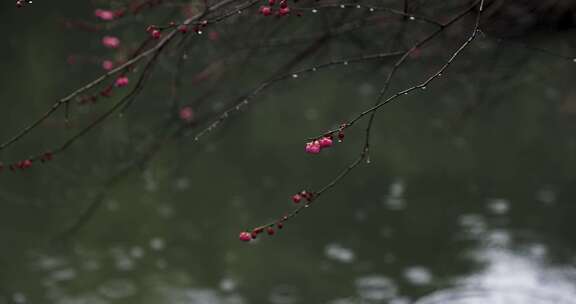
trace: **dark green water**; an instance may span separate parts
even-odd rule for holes
[[[111,184],[109,179],[141,155],[143,143],[161,133],[167,103],[165,77],[160,75],[124,117],[115,116],[49,163],[19,173],[2,172],[0,180],[0,303],[171,303],[276,303],[395,303],[576,303],[575,173],[576,165],[576,117],[574,80],[576,63],[520,49],[500,48],[485,38],[434,85],[384,108],[375,124],[371,162],[361,166],[299,217],[293,220],[276,236],[248,244],[237,241],[239,231],[276,219],[292,207],[289,198],[296,190],[319,188],[357,157],[362,144],[363,128],[350,129],[344,142],[317,157],[303,153],[305,139],[351,117],[372,103],[384,74],[362,66],[339,67],[289,81],[263,95],[197,143],[190,137],[170,138],[145,166],[135,168]],[[77,3],[58,8],[41,2],[27,10],[15,12],[10,4],[2,4],[4,42],[0,54],[0,139],[8,138],[66,93],[101,73],[94,63],[66,64],[69,54],[107,55],[98,45],[99,34],[63,30],[56,20],[65,16],[90,16],[91,8]],[[73,109],[72,128],[63,128],[63,115],[56,115],[24,141],[0,154],[5,161],[17,160],[61,143],[108,104]],[[263,59],[249,65],[254,70],[234,73],[219,87],[223,91],[199,110],[199,115],[221,107],[220,101],[244,91],[244,82],[257,83]],[[395,89],[402,89],[425,77],[443,58],[431,56],[432,64],[411,64],[399,74]],[[535,42],[568,55],[576,55],[573,33],[554,33]],[[76,222],[96,196],[103,200],[83,225],[63,241],[50,242]],[[193,100],[201,95],[191,80],[185,78],[183,99]],[[468,104],[483,103],[467,113]]]

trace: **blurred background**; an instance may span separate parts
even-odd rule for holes
[[[319,189],[357,157],[364,141],[364,122],[346,131],[345,141],[316,156],[303,153],[305,140],[336,126],[373,104],[393,60],[343,65],[286,79],[260,94],[197,142],[193,135],[233,101],[287,65],[290,71],[336,59],[409,47],[435,28],[427,23],[385,15],[361,30],[334,36],[301,61],[288,65],[292,57],[309,49],[321,31],[368,18],[358,11],[329,10],[282,18],[257,16],[257,6],[194,36],[184,49],[170,50],[160,58],[153,76],[125,115],[114,115],[50,162],[25,171],[0,173],[0,303],[60,303],[64,304],[147,303],[268,303],[277,304],[310,303],[346,304],[351,303],[429,304],[436,303],[576,303],[576,204],[576,116],[574,8],[569,2],[551,1],[549,7],[537,1],[522,1],[514,8],[493,0],[485,16],[486,32],[465,51],[438,81],[381,109],[374,124],[370,163],[363,164],[276,235],[245,244],[238,240],[238,232],[274,220],[293,207],[289,196],[302,189]],[[66,1],[61,5],[39,0],[17,11],[11,2],[0,4],[4,40],[0,49],[0,140],[6,140],[49,108],[56,100],[102,74],[101,61],[123,59],[123,50],[111,51],[99,44],[103,35],[117,35],[128,50],[146,37],[145,26],[181,18],[172,7],[146,15],[128,16],[111,26],[94,29],[83,25],[103,24],[93,17],[94,9],[124,4],[110,1]],[[56,147],[112,105],[123,92],[119,89],[112,98],[85,105],[72,105],[70,127],[65,126],[63,112],[57,112],[32,134],[0,154],[4,164]],[[397,72],[390,93],[415,85],[432,75],[471,32],[472,14],[422,50]],[[467,6],[450,1],[412,1],[409,7],[416,12],[444,21]],[[177,119],[181,107],[192,108],[195,118],[190,125]],[[372,1],[377,5],[403,9],[403,1]],[[174,75],[178,76],[178,93],[173,92]],[[300,7],[312,7],[315,2],[301,1]],[[256,47],[265,37],[268,47]],[[513,38],[502,43],[492,37]],[[552,54],[528,46],[550,50]]]

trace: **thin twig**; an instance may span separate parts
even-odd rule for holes
[[[479,30],[480,18],[483,11],[484,0],[481,0],[470,9],[478,7],[478,11],[474,28],[468,38],[451,56],[445,64],[435,73],[429,77],[422,83],[407,89],[398,92],[382,102],[363,112],[353,121],[357,121],[366,115],[376,111],[385,104],[399,97],[416,90],[424,88],[434,80],[438,78],[453,62],[463,50],[467,48],[471,42],[475,39]],[[343,170],[332,180],[318,191],[312,193],[312,197],[305,204],[301,205],[279,219],[264,225],[256,227],[253,231],[260,232],[267,228],[272,228],[280,223],[283,223],[298,215],[303,210],[311,205],[324,193],[332,188],[342,180],[365,159],[367,153],[366,142],[364,148],[359,157]],[[422,45],[435,36],[429,36],[417,45]],[[468,9],[467,11],[457,16],[456,18],[461,18],[472,10]],[[456,21],[453,18],[443,29]],[[410,52],[410,50],[400,59],[407,57]],[[389,80],[388,78],[385,86],[388,86]]]
[[[74,91],[67,96],[59,100],[55,103],[42,115],[36,120],[24,128],[11,138],[0,145],[0,151],[12,145],[21,139],[37,127],[48,118],[63,105],[64,105],[82,93],[96,86],[112,76],[132,66],[149,56],[154,54],[163,48],[167,44],[177,35],[178,31],[177,29],[173,29],[153,47],[143,52],[119,66]],[[225,6],[235,1],[236,0],[224,0],[212,6],[209,11],[213,11]],[[203,17],[205,13],[201,13],[188,18],[182,24],[187,26],[188,25]]]

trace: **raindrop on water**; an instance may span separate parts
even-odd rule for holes
[[[358,278],[355,282],[357,291],[359,295],[363,300],[372,301],[381,301],[395,297],[397,291],[397,287],[395,283],[390,279],[386,277],[379,275],[372,275]]]
[[[50,278],[53,282],[68,281],[75,279],[77,276],[77,272],[75,269],[71,268],[64,268],[66,269],[56,270],[50,273]]]
[[[493,199],[489,200],[488,204],[488,208],[491,212],[495,214],[500,215],[506,214],[509,210],[510,206],[509,201],[505,199],[497,198],[498,199]]]
[[[432,281],[433,277],[429,269],[425,267],[419,266],[415,266],[404,269],[403,275],[407,281],[414,285],[429,285]]]
[[[354,252],[350,249],[342,246],[342,245],[334,243],[327,245],[324,250],[326,256],[330,259],[335,260],[339,262],[346,263],[350,263],[354,261],[355,260],[355,256]]]
[[[220,289],[225,292],[231,292],[235,290],[237,286],[237,282],[233,279],[229,277],[225,277],[223,278],[222,278],[219,284]]]
[[[99,292],[106,297],[112,299],[119,299],[128,297],[134,294],[137,289],[135,285],[130,281],[123,279],[115,279],[104,283],[99,289]]]
[[[21,293],[16,293],[14,294],[13,294],[12,298],[15,303],[26,303],[27,301],[27,299],[25,295]]]
[[[144,251],[141,247],[137,246],[133,246],[130,251],[130,255],[135,258],[142,258],[144,255]]]
[[[150,248],[157,251],[164,249],[165,245],[165,243],[163,239],[157,237],[150,240],[149,243]]]

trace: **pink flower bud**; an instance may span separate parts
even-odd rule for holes
[[[150,34],[153,39],[159,39],[161,36],[161,32],[159,30],[155,29],[151,31]]]
[[[129,84],[129,80],[128,77],[124,76],[120,76],[122,77],[117,78],[115,82],[115,86],[118,87],[124,87],[128,85]]]
[[[305,151],[308,153],[313,154],[317,154],[319,153],[321,149],[319,141],[312,141],[314,142],[309,142],[306,144]]]
[[[302,200],[302,196],[300,194],[296,194],[292,196],[292,201],[297,204],[298,203]]]
[[[288,7],[281,7],[278,11],[278,15],[280,16],[284,16],[289,14],[290,12],[290,8]]]
[[[102,43],[105,47],[112,48],[114,49],[119,47],[120,43],[120,41],[117,37],[111,36],[106,36],[102,38]]]
[[[272,235],[271,236],[275,234],[275,231],[273,227],[267,227],[267,229],[266,230],[268,235]]]
[[[251,240],[252,238],[250,233],[248,232],[244,231],[239,234],[239,239],[242,241],[247,242]]]
[[[270,16],[272,14],[272,10],[271,7],[267,6],[261,6],[259,10],[260,13],[265,16]]]
[[[28,159],[21,161],[17,163],[17,167],[21,169],[27,169],[31,167],[32,165],[32,160]]]
[[[187,106],[180,109],[179,114],[180,119],[184,121],[189,123],[189,122],[193,121],[194,117],[194,113],[193,109],[189,106]]]
[[[320,139],[319,142],[321,148],[324,148],[332,146],[333,142],[333,141],[329,136],[328,138],[327,136]]]
[[[110,60],[104,60],[101,65],[104,70],[108,71],[114,68],[114,63]]]
[[[96,9],[95,12],[94,11],[96,17],[102,20],[106,21],[110,21],[114,19],[115,17],[115,16],[114,12],[106,10],[98,9]]]

